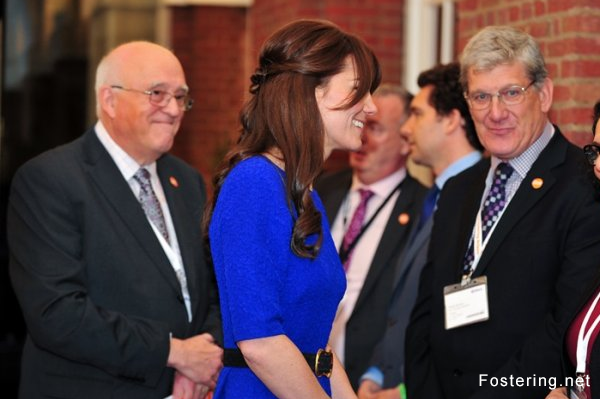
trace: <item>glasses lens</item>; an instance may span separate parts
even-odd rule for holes
[[[472,108],[477,109],[484,109],[488,107],[490,103],[491,99],[491,95],[487,93],[480,92],[476,92],[471,94],[465,95],[470,104]]]
[[[588,162],[593,165],[594,165],[598,155],[600,149],[599,146],[592,144],[583,147],[583,149],[584,153],[587,158]]]
[[[150,95],[150,102],[153,104],[157,106],[162,106],[166,105],[166,104],[170,98],[170,95],[166,92],[162,90],[151,90]]]
[[[500,94],[503,102],[508,105],[513,105],[521,103],[524,98],[524,88],[517,86],[513,86],[501,91]]]
[[[194,102],[194,100],[187,95],[186,95],[182,102],[182,105],[181,105],[184,110],[184,111],[188,111],[193,108],[192,107]]]

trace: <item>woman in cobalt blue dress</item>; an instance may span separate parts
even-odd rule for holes
[[[338,304],[345,290],[345,276],[334,246],[321,202],[312,185],[333,148],[356,150],[361,146],[361,132],[367,115],[377,111],[370,95],[381,81],[378,60],[362,40],[325,21],[300,20],[283,27],[268,38],[261,50],[258,67],[251,79],[250,98],[241,112],[242,132],[236,147],[226,156],[224,165],[215,178],[215,196],[208,210],[209,242],[219,288],[224,336],[224,363],[214,395],[215,399],[288,398],[356,398],[343,369],[336,357],[328,352],[327,341]]]

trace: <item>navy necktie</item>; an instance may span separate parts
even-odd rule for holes
[[[494,225],[498,220],[507,203],[506,192],[506,183],[514,171],[510,164],[503,162],[497,165],[490,190],[487,195],[482,208],[480,217],[482,222],[482,242],[484,241]],[[463,274],[469,274],[474,261],[473,239],[472,239],[466,255],[465,254]]]
[[[429,190],[424,200],[417,229],[420,230],[425,223],[433,214],[440,191],[440,190],[435,183]]]

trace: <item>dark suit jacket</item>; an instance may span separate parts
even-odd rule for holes
[[[522,398],[527,399],[544,398],[548,391],[547,387],[531,386],[511,387],[510,377],[563,377],[560,361],[562,331],[576,306],[578,292],[594,274],[600,251],[600,208],[593,198],[593,191],[584,173],[584,158],[580,149],[568,143],[557,128],[556,134],[535,162],[510,203],[492,235],[473,276],[487,276],[490,320],[450,330],[444,330],[443,287],[460,282],[464,257],[481,200],[490,160],[484,160],[447,182],[438,202],[427,263],[422,273],[418,297],[407,334],[407,379],[408,397],[412,399]],[[492,377],[506,378],[507,388],[492,387],[489,382]],[[542,178],[543,186],[537,189],[531,185],[534,178]]]
[[[196,170],[168,154],[157,160],[157,168],[177,233],[191,297],[193,320],[189,323],[178,280],[140,205],[112,159],[92,131],[73,142],[45,153],[24,164],[14,177],[8,208],[8,221],[11,279],[25,318],[29,334],[23,352],[20,397],[29,399],[46,397],[67,398],[163,398],[171,393],[173,370],[166,367],[170,336],[184,338],[206,330],[220,338],[218,303],[213,273],[205,260],[200,222],[205,200],[204,184]]]
[[[418,215],[427,189],[411,176],[407,174],[399,195],[386,226],[353,311],[346,326],[345,349],[345,367],[351,383],[356,390],[359,379],[368,367],[373,348],[380,339],[386,327],[386,311],[390,299],[394,269],[397,258],[406,243],[410,229]],[[351,186],[352,178],[352,171],[349,169],[321,178],[315,186],[324,204],[330,224],[332,224]],[[409,222],[403,225],[398,222],[398,216],[404,212],[410,216]]]
[[[377,367],[384,374],[383,389],[394,388],[404,381],[404,371],[405,349],[404,344],[406,336],[406,330],[415,301],[417,297],[420,275],[426,262],[431,230],[433,225],[433,218],[430,217],[418,231],[414,226],[409,238],[409,243],[398,259],[393,284],[393,290],[389,306],[387,326],[381,339],[373,351],[373,355],[369,364]]]

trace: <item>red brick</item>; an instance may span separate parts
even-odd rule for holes
[[[579,1],[575,0],[562,0],[560,1],[554,0],[552,1],[548,1],[548,5],[547,5],[549,14],[550,13],[554,13],[558,12],[565,11],[572,9]]]
[[[591,118],[590,120],[591,112],[591,106],[587,107],[570,107],[559,111],[560,114],[561,124],[577,123],[581,123],[583,121],[587,121],[591,126]]]
[[[521,18],[524,20],[528,20],[532,18],[533,16],[533,5],[530,3],[523,3],[521,7]]]
[[[582,131],[568,130],[570,131],[563,132],[568,140],[579,147],[583,147],[586,144],[590,143],[593,137],[590,131]]]
[[[548,43],[548,50],[546,55],[550,57],[557,56],[564,56],[570,54],[576,54],[580,56],[587,55],[596,55],[600,54],[600,37],[595,38],[587,37],[573,37],[570,38],[559,40]]]
[[[600,59],[595,60],[566,60],[562,62],[561,67],[563,77],[600,77]]]
[[[593,33],[600,33],[600,14],[596,15],[590,15],[586,13],[586,14],[577,15],[564,17],[562,27],[563,25],[562,32],[571,32],[582,33],[586,32]],[[600,3],[598,7],[600,10]]]
[[[570,82],[567,84],[560,84],[555,82],[553,99],[555,104],[559,103],[572,102],[583,104],[592,104],[600,98],[600,82],[585,80],[582,79],[577,82]]]
[[[543,38],[548,36],[550,32],[550,27],[551,21],[546,20],[529,24],[528,25],[526,31],[532,36],[536,38]]]
[[[534,2],[534,7],[535,15],[538,16],[542,16],[546,15],[547,11],[546,12],[547,6],[546,1],[539,0]]]
[[[516,6],[514,6],[509,8],[509,21],[515,21],[520,20],[521,12],[521,11],[520,7]]]

